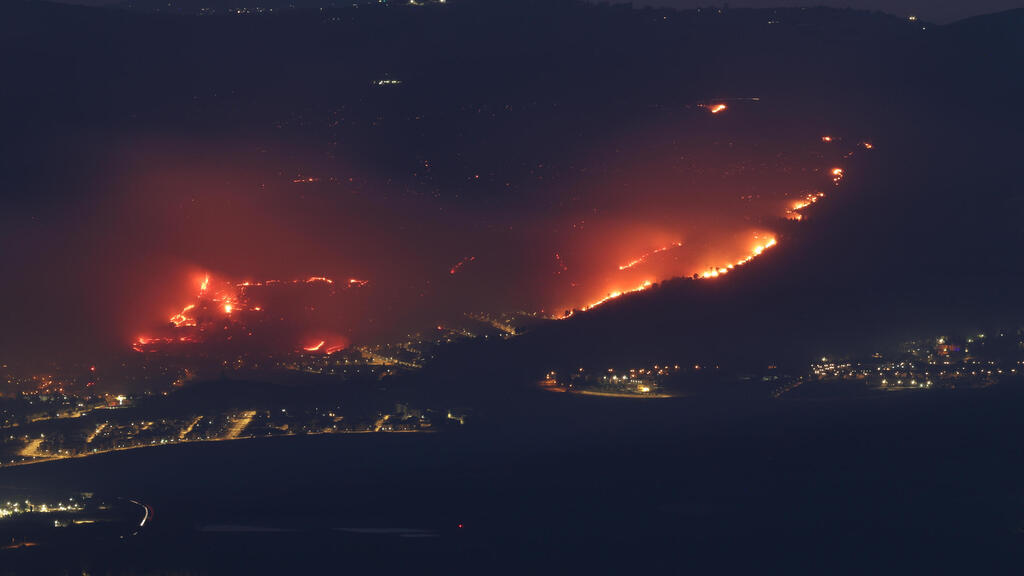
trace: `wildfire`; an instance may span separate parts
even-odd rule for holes
[[[786,218],[788,219],[797,221],[802,220],[803,215],[800,211],[814,204],[824,197],[825,193],[817,192],[818,193],[809,194],[794,203],[786,213]]]
[[[263,307],[251,305],[247,289],[254,287],[263,287],[308,284],[321,284],[329,286],[333,294],[336,281],[326,276],[311,276],[303,279],[250,281],[235,283],[214,280],[207,274],[199,278],[199,290],[194,302],[183,307],[181,311],[169,317],[169,323],[176,329],[194,328],[199,327],[200,333],[206,329],[206,324],[213,320],[233,317],[236,314],[246,312],[254,313],[263,311]],[[155,351],[159,346],[179,342],[197,342],[195,333],[183,336],[163,337],[141,336],[133,342],[132,347],[137,352]],[[350,277],[343,285],[342,289],[358,288],[367,285],[368,281]],[[342,346],[331,346],[330,354],[343,348]]]
[[[712,268],[702,273],[698,278],[705,279],[716,278],[726,274],[738,267],[743,266],[762,254],[767,250],[777,245],[777,239],[771,238],[763,244],[759,244],[754,247],[749,255],[733,263],[728,264],[722,267]]]
[[[196,303],[187,305],[178,313],[170,317],[169,321],[175,328],[194,327],[199,324],[195,314],[198,305],[206,302],[214,304],[226,314],[230,314],[236,310],[244,308],[239,301],[238,297],[233,290],[213,290],[211,296],[211,277],[207,274],[200,281],[199,293],[196,298]]]
[[[586,311],[594,308],[606,302],[620,297],[627,294],[636,293],[647,289],[654,284],[649,280],[634,288],[623,291],[615,291],[596,301],[583,307],[581,310]]]
[[[737,268],[746,264],[778,244],[776,238],[770,238],[766,242],[754,246],[749,255],[735,262],[719,267],[711,268],[701,274],[694,275],[694,279],[711,279],[724,275]],[[632,289],[610,292],[605,296],[580,308],[580,311],[588,311],[608,302],[626,295],[643,291],[654,285],[654,281],[648,280]],[[574,314],[570,312],[561,318],[568,318]]]
[[[778,244],[777,238],[772,237],[766,241],[753,247],[748,255],[734,262],[721,266],[709,268],[701,273],[696,274],[692,277],[697,280],[718,278],[750,262]],[[793,220],[802,220],[804,216],[801,212],[826,196],[821,192],[815,192],[806,195],[792,203],[785,213],[786,218]],[[582,311],[590,310],[607,302],[627,294],[638,292],[646,289],[653,285],[653,281],[648,280],[635,288],[628,290],[611,292],[604,297],[581,308]],[[620,271],[628,270],[641,264],[653,255],[682,245],[682,241],[650,252],[619,266]],[[828,171],[834,184],[838,186],[844,176],[844,170],[840,167],[834,167]],[[725,104],[701,105],[713,113],[719,113],[727,108]],[[826,135],[821,137],[822,142],[829,143],[835,141],[834,137]],[[864,141],[859,144],[864,148],[870,150],[873,146],[868,142]],[[564,317],[572,316],[571,312]]]
[[[188,336],[170,337],[155,337],[139,336],[132,345],[133,350],[140,353],[150,351],[155,351],[157,346],[175,343],[179,343],[194,342],[194,340]]]
[[[331,340],[333,340],[337,343],[331,343],[327,340],[319,340],[310,345],[302,346],[301,349],[306,352],[313,353],[318,352],[328,356],[343,350],[348,346],[344,341],[338,342],[336,338],[332,337]]]
[[[259,287],[292,284],[309,284],[322,283],[330,285],[336,284],[332,278],[315,276],[304,279],[285,280],[273,279],[261,281],[247,281],[235,284],[235,286],[240,288]],[[357,281],[365,284],[365,281]]]
[[[718,114],[724,111],[728,108],[726,104],[722,103],[707,106],[707,109],[713,114]]]
[[[326,343],[326,341],[322,340],[317,343],[311,346],[303,347],[303,350],[309,352],[315,352],[320,350]]]
[[[654,250],[644,254],[634,259],[629,262],[618,267],[620,271],[630,269],[644,262],[654,255],[682,246],[683,242],[680,241]]]
[[[189,316],[188,313],[195,308],[195,304],[186,305],[181,312],[172,316],[169,321],[176,327],[195,326],[196,324],[195,319]]]

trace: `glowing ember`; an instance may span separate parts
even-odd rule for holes
[[[822,142],[829,143],[833,141],[833,138],[830,136],[826,136],[828,135],[821,137]]]
[[[817,192],[819,193],[809,194],[803,198],[793,203],[791,207],[786,213],[786,218],[792,220],[802,220],[803,216],[800,211],[812,205],[825,196],[825,193]]]
[[[470,257],[465,257],[449,269],[449,274],[454,276],[457,273],[469,262],[475,261],[475,256],[468,256]]]
[[[190,317],[188,313],[196,307],[193,303],[184,307],[180,313],[176,314],[170,318],[170,322],[176,327],[193,326],[196,324],[195,319]]]
[[[181,343],[194,342],[194,340],[188,336],[172,337],[155,337],[139,336],[132,345],[133,350],[140,353],[156,351],[159,346],[174,343]]]
[[[304,351],[311,352],[315,352],[320,350],[326,343],[326,341],[322,340],[317,343],[311,346],[302,347]]]
[[[749,255],[735,262],[727,264],[721,267],[712,268],[701,274],[695,275],[694,279],[709,279],[718,277],[726,274],[738,267],[743,266],[762,254],[767,250],[777,245],[777,239],[771,238],[765,242],[754,246]],[[640,292],[649,288],[655,283],[651,280],[647,280],[638,286],[631,289],[611,292],[602,298],[583,306],[579,311],[587,311],[595,308],[607,302],[628,294]],[[570,312],[561,318],[568,318],[574,314]]]
[[[738,267],[743,266],[762,254],[767,250],[777,245],[777,239],[771,238],[767,242],[755,246],[749,255],[735,262],[719,268],[712,268],[702,273],[699,278],[705,279],[716,278],[726,274]]]
[[[677,247],[680,247],[684,244],[680,241],[654,250],[644,254],[635,259],[634,259],[629,262],[618,267],[620,271],[630,269],[644,262],[654,255],[670,250]]]
[[[247,281],[236,284],[235,286],[240,288],[272,286],[276,285],[299,284],[315,284],[320,283],[332,285],[336,282],[334,280],[326,277],[310,277],[306,279],[286,280],[273,279],[262,281]],[[365,284],[365,281],[359,281]]]
[[[610,293],[603,298],[585,306],[580,310],[585,311],[595,308],[606,302],[620,297],[624,295],[639,292],[645,290],[654,284],[653,282],[648,280],[635,288],[623,291],[617,291]]]
[[[227,285],[220,289],[211,289],[211,278],[207,273],[200,282],[200,290],[195,303],[185,306],[182,311],[170,317],[169,322],[176,328],[194,327],[199,324],[195,315],[198,312],[202,313],[207,312],[207,306],[212,303],[226,314],[230,314],[235,311],[243,308],[238,296],[232,286]],[[236,287],[250,285],[247,283]],[[202,304],[202,308],[196,308]]]
[[[568,267],[563,260],[560,254],[556,252],[554,255],[554,257],[558,266],[558,270],[555,273],[555,275],[559,275],[563,273],[568,271]]]
[[[337,290],[333,279],[322,276],[313,276],[302,279],[251,281],[236,283],[214,280],[207,273],[199,281],[199,291],[193,302],[183,307],[181,311],[171,316],[168,321],[172,329],[184,331],[192,328],[183,336],[176,332],[173,336],[154,337],[150,336],[139,337],[131,346],[137,352],[155,352],[162,346],[175,343],[190,343],[207,342],[213,326],[227,330],[229,325],[240,326],[251,319],[244,314],[262,312],[263,307],[251,305],[249,289],[256,287],[293,286],[304,285],[325,285],[334,295]],[[341,290],[364,287],[369,281],[351,278],[342,285]],[[331,345],[331,353],[343,349],[344,345]],[[227,333],[227,339],[231,340],[231,335]]]

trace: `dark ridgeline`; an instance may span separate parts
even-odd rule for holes
[[[163,522],[135,549],[73,548],[92,566],[131,570],[174,569],[199,573],[272,570],[320,571],[342,567],[490,572],[503,566],[534,570],[626,570],[652,565],[671,572],[750,569],[799,571],[998,570],[1019,561],[1022,514],[1019,485],[1020,392],[1004,389],[877,403],[766,405],[668,403],[642,407],[537,396],[521,388],[547,370],[637,362],[670,355],[680,362],[715,362],[739,370],[777,364],[794,368],[831,349],[865,349],[931,330],[987,324],[1017,326],[1022,319],[1024,195],[1018,174],[1023,10],[927,29],[890,16],[842,10],[738,10],[700,14],[565,2],[449,2],[445,5],[336,7],[247,16],[152,13],[136,1],[132,11],[87,9],[30,2],[8,4],[0,21],[0,47],[7,55],[9,87],[0,98],[10,120],[2,140],[5,223],[89,198],[89,186],[77,178],[103,154],[75,147],[78,134],[126,130],[217,135],[257,129],[288,113],[343,103],[359,119],[408,101],[443,112],[484,104],[559,105],[556,113],[538,113],[522,136],[473,161],[492,163],[540,141],[551,150],[650,118],[650,110],[725,94],[757,95],[791,117],[808,119],[794,131],[830,130],[872,138],[878,153],[853,158],[843,190],[816,209],[815,217],[783,231],[781,247],[717,284],[676,280],[507,341],[461,343],[444,348],[427,368],[397,381],[393,388],[478,407],[480,426],[473,435],[420,438],[301,439],[162,449],[2,471],[0,483],[88,484],[147,496]],[[406,178],[403,170],[424,146],[453,149],[458,133],[414,134],[399,126],[366,132],[337,150],[381,180]],[[438,530],[441,540],[338,538],[332,528],[403,525]],[[227,519],[236,524],[283,526],[300,532],[213,535],[193,530]],[[25,552],[5,566],[67,568],[78,559]],[[4,261],[6,278],[23,277],[46,265],[12,256]],[[402,96],[367,96],[371,80],[402,78]],[[461,203],[488,206],[490,190],[462,192]],[[456,186],[457,175],[441,175],[437,187]],[[3,344],[16,350],[16,336],[4,333]],[[209,394],[236,394],[238,383]],[[254,399],[282,393],[256,388]],[[74,169],[53,169],[62,158]]]

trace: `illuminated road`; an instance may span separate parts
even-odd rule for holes
[[[191,431],[195,426],[203,417],[202,415],[198,416],[179,433],[179,439],[185,439],[186,437]]]
[[[582,395],[615,398],[644,399],[663,399],[676,397],[675,395],[663,393],[644,393],[606,392],[590,390],[582,390],[574,389],[569,391],[570,393]]]
[[[107,423],[101,423],[96,429],[93,433],[88,436],[86,440],[86,444],[91,444],[93,441],[108,425]]]
[[[19,454],[21,457],[40,458],[46,458],[51,456],[48,454],[40,453],[39,448],[44,439],[42,437],[29,441]]]
[[[153,515],[153,511],[151,507],[147,505],[132,499],[128,499],[129,501],[143,509],[143,516],[140,521],[138,525],[138,529],[144,528],[148,522],[152,519]],[[137,535],[139,530],[136,530],[132,535]]]
[[[175,445],[240,441],[260,439],[260,437],[248,437],[197,439],[176,442],[134,445],[125,446],[77,454],[62,454],[58,455],[39,452],[31,454],[26,454],[26,448],[19,452],[19,456],[35,458],[29,461],[0,463],[0,468],[7,467],[22,466],[58,460],[81,458],[116,452],[120,452]],[[342,430],[326,432],[303,432],[301,436],[368,434],[384,433],[391,434],[435,434],[436,430],[426,429],[398,430],[387,430],[383,426],[388,418],[381,418],[375,424],[374,429],[360,430]],[[292,437],[300,434],[288,433],[274,436],[278,437]]]
[[[225,440],[237,439],[247,426],[249,425],[256,414],[256,411],[247,411],[242,413],[241,417],[233,423],[232,427],[224,437]]]
[[[471,314],[467,313],[466,316],[471,319],[488,324],[505,334],[509,336],[515,336],[517,333],[517,329],[509,323],[480,314]]]
[[[415,369],[421,368],[421,366],[417,364],[377,354],[377,353],[368,350],[362,352],[367,361],[367,365],[372,366],[392,366],[397,365]]]

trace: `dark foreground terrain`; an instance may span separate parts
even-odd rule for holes
[[[458,434],[288,438],[160,448],[3,470],[0,486],[124,495],[151,505],[155,516],[135,538],[50,549],[44,546],[4,552],[1,573],[254,573],[342,573],[355,570],[382,573],[628,571],[654,567],[671,573],[739,571],[822,573],[1014,572],[1024,559],[1024,495],[1020,415],[1024,393],[1016,383],[981,390],[909,392],[862,400],[784,401],[727,404],[696,399],[613,400],[557,395],[536,397],[509,411],[501,426],[482,424]]]

